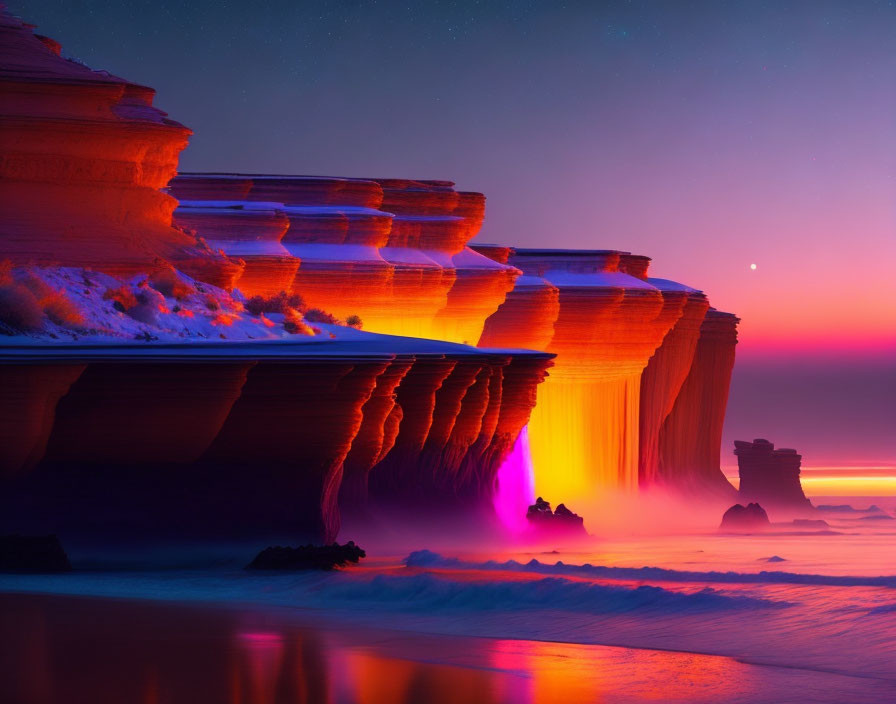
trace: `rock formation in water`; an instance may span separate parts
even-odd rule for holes
[[[350,563],[357,564],[361,558],[366,557],[366,552],[352,541],[342,545],[335,543],[320,546],[308,545],[293,547],[275,546],[266,548],[259,553],[246,568],[253,570],[286,570],[290,571],[314,569],[319,570],[331,570],[337,567],[343,567]]]
[[[175,175],[179,155],[192,132],[152,105],[155,91],[61,57],[58,43],[34,34],[31,28],[0,7],[0,175],[3,183],[0,196],[2,255],[16,264],[59,264],[92,267],[117,275],[131,275],[148,270],[161,257],[197,279],[228,287],[240,266],[203,248],[195,239],[172,226],[171,216],[177,201],[159,190]]]
[[[0,535],[0,572],[27,573],[51,573],[72,571],[71,564],[56,535],[29,536],[19,535]]]
[[[749,503],[745,506],[740,504],[736,504],[730,507],[724,514],[719,528],[725,530],[744,531],[760,530],[769,527],[770,523],[767,513],[758,503]]]
[[[744,500],[760,502],[770,508],[811,509],[812,505],[803,492],[800,481],[801,456],[793,449],[775,449],[773,443],[763,439],[756,439],[752,442],[736,441],[734,453],[737,457],[740,481],[739,494]]]
[[[543,537],[572,536],[579,536],[584,537],[586,533],[583,518],[571,511],[562,503],[557,506],[556,510],[552,511],[550,503],[538,497],[535,503],[528,508],[526,517],[530,527]]]

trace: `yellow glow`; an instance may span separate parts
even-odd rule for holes
[[[636,491],[638,480],[638,444],[640,372],[630,373],[615,379],[566,379],[552,372],[538,390],[538,401],[529,422],[529,438],[536,474],[536,492],[555,502],[566,502],[592,498],[605,488]]]
[[[800,479],[804,492],[808,496],[896,496],[896,466],[883,465],[873,466],[844,466],[819,466],[802,469]],[[736,467],[725,467],[726,476],[736,488],[739,483]]]
[[[387,289],[370,293],[367,314],[361,314],[365,330],[386,334],[433,339],[443,339],[435,321],[437,313],[447,306],[448,293],[455,283],[455,271],[431,267],[418,269],[407,268],[396,270],[391,286]]]
[[[480,338],[487,318],[494,313],[504,301],[508,292],[513,288],[515,274],[506,271],[485,269],[481,271],[459,269],[457,273],[457,278],[447,297],[446,306],[436,314],[435,322],[437,337],[448,341],[475,345]]]
[[[865,476],[857,474],[848,476],[843,475],[826,477],[820,476],[803,476],[801,480],[804,492],[810,496],[896,496],[896,476]]]

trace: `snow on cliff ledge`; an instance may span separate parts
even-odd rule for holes
[[[300,307],[289,307],[291,302],[285,295],[278,305],[267,305],[262,313],[237,291],[232,294],[206,283],[199,282],[169,267],[160,267],[151,274],[142,274],[125,281],[93,270],[69,267],[9,267],[0,265],[0,333],[48,341],[88,341],[139,340],[169,342],[190,341],[298,339],[304,337],[330,337],[334,334],[305,321]]]

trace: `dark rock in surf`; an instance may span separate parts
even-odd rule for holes
[[[740,504],[736,504],[727,510],[723,516],[720,527],[721,529],[738,531],[762,529],[768,527],[770,523],[768,516],[764,509],[757,503],[750,503],[746,506]]]
[[[6,535],[0,537],[0,572],[54,573],[71,571],[71,564],[56,535],[36,536]]]
[[[536,502],[527,509],[527,519],[532,527],[541,532],[559,534],[586,536],[583,518],[568,509],[564,504],[560,504],[555,511],[551,510],[550,503],[539,497]]]
[[[352,540],[343,545],[334,544],[319,546],[309,545],[294,547],[272,546],[261,551],[246,568],[256,570],[331,570],[337,567],[342,567],[350,563],[357,564],[361,558],[367,557],[365,551],[356,545]]]

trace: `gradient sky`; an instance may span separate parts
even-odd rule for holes
[[[12,0],[8,7],[63,43],[65,54],[157,89],[157,104],[196,132],[180,163],[184,169],[453,179],[465,190],[482,190],[490,199],[481,241],[532,246],[619,248],[653,256],[652,273],[703,288],[716,306],[742,316],[741,341],[726,438],[766,436],[801,450],[809,463],[896,462],[896,5],[893,1],[717,2],[299,2]]]

